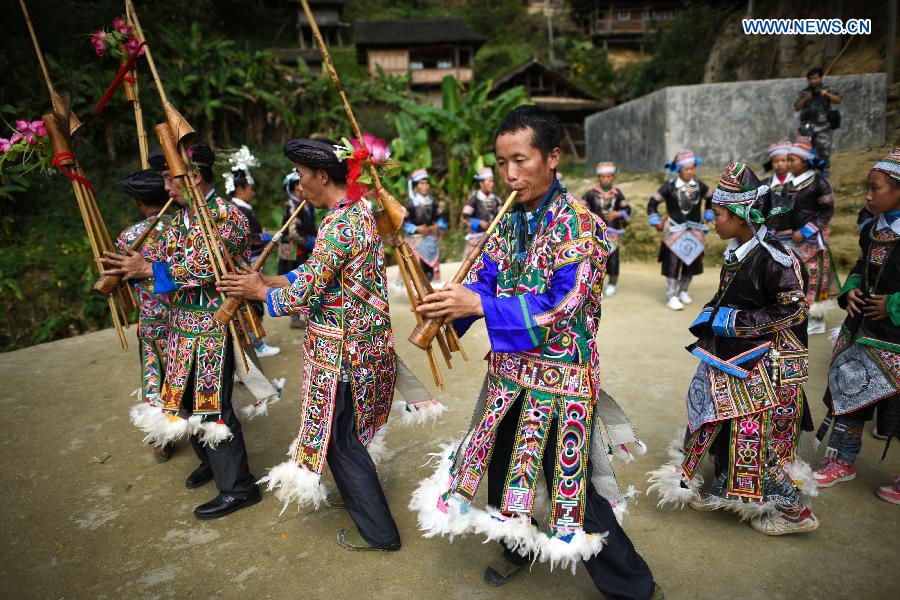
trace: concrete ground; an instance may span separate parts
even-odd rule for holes
[[[169,463],[157,464],[126,416],[139,378],[132,329],[132,352],[120,352],[111,329],[0,355],[0,408],[4,414],[0,451],[3,457],[3,509],[0,513],[0,589],[6,598],[429,598],[458,598],[599,597],[582,567],[575,575],[538,564],[501,589],[482,584],[483,566],[498,554],[497,546],[471,536],[453,541],[421,538],[406,504],[415,485],[430,472],[422,467],[427,453],[465,428],[483,375],[487,335],[479,324],[464,340],[471,362],[456,361],[441,399],[452,409],[436,427],[391,430],[387,441],[397,455],[378,470],[404,541],[398,553],[350,553],[336,546],[337,529],[351,524],[346,512],[324,508],[317,512],[284,511],[270,494],[254,507],[215,522],[196,521],[190,510],[215,496],[213,485],[187,491],[182,481],[198,462],[188,445],[180,444]],[[641,496],[623,525],[670,598],[896,598],[900,544],[900,509],[875,498],[874,489],[900,472],[900,453],[895,447],[885,462],[879,462],[882,444],[866,434],[857,479],[823,491],[813,506],[822,526],[811,535],[765,538],[731,514],[656,510],[653,499]],[[604,301],[600,341],[605,388],[621,402],[650,450],[630,465],[616,467],[621,482],[646,489],[646,472],[664,461],[664,448],[685,418],[683,399],[697,361],[681,349],[692,340],[686,328],[697,312],[694,308],[712,295],[718,278],[713,268],[697,279],[691,291],[697,303],[679,314],[663,308],[663,282],[655,265],[625,263],[617,297]],[[270,377],[288,377],[285,399],[264,416],[244,424],[252,469],[257,477],[282,460],[297,426],[301,336],[282,319],[267,319],[268,341],[282,347],[281,355],[262,361]],[[824,413],[821,401],[830,349],[826,336],[816,336],[811,342],[811,375],[807,390],[816,424]],[[426,382],[431,380],[423,354],[405,341],[413,323],[404,298],[396,296],[392,305],[399,352]],[[816,460],[809,435],[803,437],[803,456]],[[833,314],[828,325],[837,326],[841,314]]]

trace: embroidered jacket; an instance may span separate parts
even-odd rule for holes
[[[855,342],[900,353],[900,247],[900,216],[890,226],[883,214],[863,224],[859,241],[862,252],[841,291],[838,301],[842,309],[847,307],[847,291],[857,288],[868,294],[885,294],[889,318],[876,320],[859,314],[855,317],[847,316],[844,325],[852,334]]]
[[[659,223],[658,207],[661,202],[665,204],[668,218],[678,225],[687,221],[698,223],[704,219],[711,220],[711,192],[706,184],[699,180],[679,184],[680,179],[664,183],[651,197],[648,203],[647,212],[651,226]]]
[[[142,400],[147,401],[155,401],[159,399],[165,374],[165,357],[169,326],[170,299],[168,294],[157,294],[153,292],[154,282],[152,278],[145,280],[134,280],[130,282],[134,291],[137,295],[139,308],[138,337],[142,377]],[[129,250],[132,245],[144,232],[150,224],[151,219],[144,219],[122,231],[117,238],[115,244],[120,253]],[[141,250],[142,254],[147,257],[149,253],[148,249],[171,224],[171,215],[164,215],[159,221],[154,232],[150,234]]]
[[[352,388],[355,405],[356,431],[362,443],[366,445],[386,422],[390,411],[395,381],[395,356],[387,293],[384,250],[371,212],[363,201],[348,203],[345,198],[322,219],[311,258],[286,276],[292,282],[288,287],[270,289],[267,298],[268,310],[273,317],[307,312],[308,320],[304,350],[304,378],[301,394],[301,424],[298,438],[292,448],[292,459],[302,467],[319,474],[324,470],[328,442],[331,434],[334,405],[339,381],[348,381]]]
[[[536,475],[541,472],[543,451],[554,416],[558,418],[555,477],[551,487],[550,534],[582,528],[593,414],[600,393],[599,366],[596,342],[602,284],[608,250],[604,224],[555,182],[535,214],[529,217],[520,209],[503,219],[463,284],[481,296],[491,345],[487,381],[487,404],[457,452],[450,491],[472,501],[488,466],[498,422],[503,418],[518,419],[518,432],[504,488],[501,512],[508,515],[531,515],[534,503]],[[520,393],[524,393],[520,415],[506,415]],[[454,327],[462,335],[475,319],[454,320]]]
[[[819,232],[827,229],[835,210],[835,199],[833,190],[829,182],[815,171],[810,170],[786,183],[783,189],[783,195],[793,200],[793,206],[790,212],[781,223],[789,223],[789,228],[795,231],[801,230],[806,238],[814,236]]]
[[[613,186],[607,191],[598,186],[595,186],[585,194],[584,201],[588,208],[596,215],[600,216],[609,227],[620,230],[626,228],[631,209],[622,193],[617,187]],[[611,213],[615,211],[623,213],[620,217],[611,218]]]
[[[501,205],[501,200],[493,193],[486,195],[479,190],[470,196],[462,210],[462,222],[467,233],[471,235],[479,236],[484,232],[499,212]]]
[[[148,246],[147,256],[153,263],[154,293],[170,293],[171,312],[166,375],[162,393],[163,409],[170,414],[176,414],[181,407],[183,395],[191,372],[195,368],[193,414],[216,420],[220,412],[220,396],[229,330],[212,318],[221,303],[221,297],[215,288],[214,274],[197,217],[190,215],[186,207],[173,214],[171,224],[154,244]],[[206,200],[225,246],[233,261],[239,264],[249,263],[250,257],[246,234],[248,227],[247,219],[235,205],[220,198],[212,190]]]
[[[797,256],[777,240],[770,240],[770,244],[793,257],[792,267],[785,267],[774,261],[760,244],[756,243],[741,260],[726,261],[721,271],[719,288],[690,327],[690,332],[699,339],[686,348],[702,361],[719,370],[739,379],[746,379],[755,366],[771,348],[779,354],[781,378],[797,382],[805,381],[808,368],[807,338],[806,327],[808,305],[805,295],[806,275]]]

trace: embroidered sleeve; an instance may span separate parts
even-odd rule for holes
[[[830,184],[824,179],[819,179],[818,183],[819,195],[817,202],[817,209],[816,214],[811,222],[820,230],[824,229],[828,227],[835,211],[835,199],[833,190]]]
[[[860,234],[859,243],[861,250],[857,260],[840,290],[838,297],[838,303],[841,308],[846,310],[847,306],[847,298],[846,294],[852,289],[862,289],[868,254],[868,248],[871,226],[864,225]]]
[[[796,258],[792,267],[783,267],[772,261],[765,276],[765,289],[772,302],[768,305],[753,309],[742,309],[727,307],[720,307],[713,318],[712,327],[714,334],[725,337],[759,337],[798,325],[807,318],[808,304],[804,291],[802,272]]]
[[[663,202],[665,202],[665,194],[667,194],[666,185],[663,185],[653,194],[649,200],[647,208],[648,222],[650,226],[655,226],[661,224],[661,218],[658,211],[658,205]]]
[[[510,297],[481,299],[492,349],[496,352],[512,352],[528,350],[540,346],[546,337],[545,330],[575,315],[589,299],[598,295],[604,271],[606,253],[605,244],[593,236],[578,238],[562,244],[557,248],[555,266],[546,293],[528,293]]]
[[[303,264],[285,276],[292,282],[288,286],[280,288],[270,288],[267,294],[267,303],[269,314],[275,317],[298,313],[304,309],[313,310],[321,305],[329,288],[333,287],[344,265],[353,252],[357,232],[350,220],[346,218],[348,211],[344,211],[340,216],[334,219],[330,225],[324,223],[317,236],[310,258]]]
[[[480,220],[475,217],[477,196],[472,194],[463,207],[461,219],[464,229],[476,233],[480,231],[480,227],[479,226]],[[475,222],[479,220],[479,224]]]

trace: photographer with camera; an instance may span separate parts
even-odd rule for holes
[[[828,172],[832,141],[832,131],[840,127],[840,113],[831,106],[842,103],[842,96],[837,90],[825,88],[823,82],[824,73],[822,67],[815,67],[808,70],[806,76],[808,85],[800,94],[794,105],[795,110],[800,112],[800,122],[799,135],[811,137],[817,156],[822,162],[821,167],[823,176],[828,177]]]

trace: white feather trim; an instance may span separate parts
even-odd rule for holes
[[[741,521],[747,521],[772,515],[777,511],[777,507],[774,502],[764,501],[746,501],[739,498],[723,498],[714,496],[710,496],[707,501],[713,508],[727,510],[735,513],[739,516]]]
[[[809,311],[809,317],[815,319],[824,319],[827,315],[828,311],[833,310],[838,308],[838,305],[834,299],[829,299],[821,302],[816,302],[811,305]]]
[[[247,420],[251,420],[259,416],[267,415],[268,411],[269,399],[264,399],[251,404],[241,407],[241,413]]]
[[[481,534],[489,541],[501,541],[513,550],[523,555],[530,554],[535,562],[549,562],[551,570],[557,566],[574,570],[579,561],[588,559],[601,551],[606,534],[588,534],[579,529],[552,537],[541,531],[531,523],[530,518],[524,515],[509,517],[492,507],[484,509],[477,508],[461,497],[452,494],[445,502],[443,498],[451,482],[450,469],[452,465],[451,456],[459,442],[441,445],[441,452],[433,455],[439,457],[439,463],[433,475],[422,481],[412,495],[409,508],[417,514],[419,527],[425,537],[445,536],[452,540],[455,536],[471,533]]]
[[[259,480],[258,484],[266,484],[266,491],[273,491],[276,498],[284,503],[280,514],[284,513],[289,504],[296,502],[300,508],[310,504],[317,510],[327,495],[327,490],[321,481],[321,475],[307,469],[292,461],[286,461],[268,470],[268,474]]]
[[[137,429],[144,431],[150,421],[152,421],[154,415],[161,413],[161,408],[158,407],[146,402],[141,402],[132,406],[129,411],[129,416],[132,423]]]
[[[687,428],[682,427],[676,430],[676,434],[665,450],[670,461],[660,467],[647,473],[649,477],[648,481],[651,485],[647,488],[647,494],[657,493],[660,499],[657,504],[658,509],[670,504],[683,508],[686,503],[700,498],[699,490],[703,482],[702,476],[696,472],[692,480],[685,478],[681,464],[684,459],[683,443]]]
[[[800,458],[796,458],[792,462],[785,464],[785,471],[797,487],[805,500],[818,496],[819,493],[818,484],[814,476],[811,466]]]
[[[432,397],[431,399],[422,402],[410,403],[403,400],[397,400],[393,402],[390,416],[391,422],[397,422],[400,426],[405,427],[423,425],[430,421],[433,423],[437,421],[443,413],[447,411],[447,407]]]
[[[384,425],[378,430],[366,446],[366,448],[374,464],[377,465],[391,458],[394,453],[387,449],[385,440],[388,426]]]
[[[637,491],[633,485],[630,485],[622,496],[616,501],[610,504],[617,521],[621,527],[625,516],[627,516],[628,512],[627,504],[629,499],[638,495]]]
[[[210,421],[201,423],[198,429],[200,443],[212,449],[216,448],[218,444],[233,438],[233,434],[228,426],[223,423]]]

